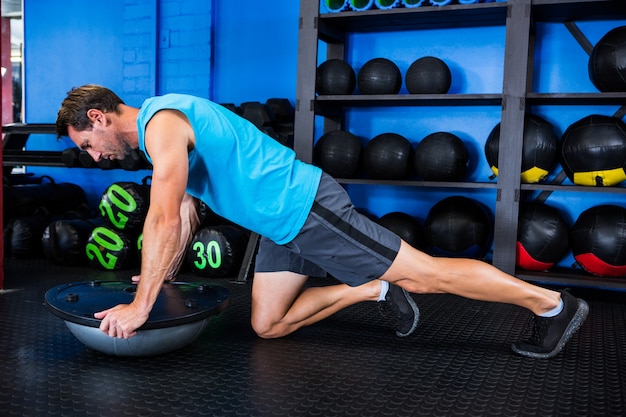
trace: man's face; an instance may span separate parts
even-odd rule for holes
[[[103,116],[99,119],[94,120],[92,128],[81,131],[76,130],[71,126],[68,127],[68,133],[71,140],[81,149],[87,151],[96,162],[102,159],[119,160],[124,159],[129,153],[131,149],[122,135],[117,132],[113,124],[107,122],[107,118]]]

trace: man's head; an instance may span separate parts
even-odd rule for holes
[[[67,136],[80,148],[90,154],[96,162],[102,159],[121,160],[129,154],[133,137],[132,132],[128,133],[128,126],[135,127],[135,119],[130,120],[125,116],[129,109],[118,96],[108,89],[95,85],[87,85],[71,90],[63,102],[58,114],[56,126],[58,137]]]
[[[117,95],[107,88],[91,84],[75,88],[69,91],[66,98],[63,101],[56,120],[56,131],[59,138],[62,136],[68,136],[68,127],[72,127],[77,131],[82,131],[90,129],[93,123],[88,114],[89,109],[96,109],[102,111],[103,113],[118,112],[118,104],[125,104]]]

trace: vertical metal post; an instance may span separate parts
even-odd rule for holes
[[[305,162],[311,163],[313,158],[313,148],[315,117],[314,106],[318,43],[318,18],[320,5],[319,1],[301,0],[300,5],[298,40],[298,55],[295,116],[294,123],[294,149],[298,158]]]
[[[498,164],[499,170],[494,232],[494,244],[493,265],[510,274],[515,272],[516,248],[520,195],[520,182],[524,121],[526,109],[526,95],[529,88],[529,67],[531,50],[530,46],[531,0],[508,0],[507,12],[504,67],[503,101],[500,134]]]

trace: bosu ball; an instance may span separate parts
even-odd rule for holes
[[[127,304],[133,301],[137,285],[119,281],[87,281],[60,285],[47,291],[45,295],[46,304],[56,316],[62,318],[73,335],[88,347],[110,355],[125,356],[153,356],[173,351],[191,344],[205,329],[211,317],[220,313],[230,304],[230,291],[224,287],[195,283],[173,282],[163,285],[146,323],[139,328],[135,336],[127,339],[111,337],[99,329],[101,320],[94,318],[94,313],[105,310],[120,304]]]

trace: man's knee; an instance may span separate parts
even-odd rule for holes
[[[256,314],[253,310],[251,317],[251,324],[253,329],[258,336],[265,339],[270,339],[280,337],[283,335],[276,330],[279,326],[279,322],[272,320],[268,317],[261,314]]]

